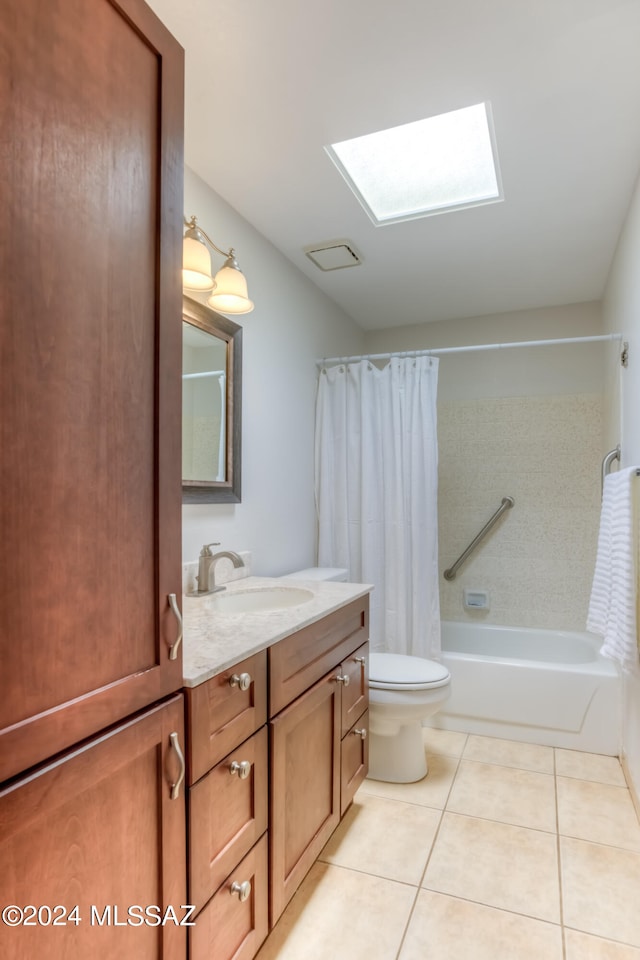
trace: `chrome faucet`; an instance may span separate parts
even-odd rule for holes
[[[214,554],[211,551],[211,547],[221,545],[217,542],[213,543],[207,544],[202,547],[199,557],[199,563],[197,579],[198,583],[197,595],[202,595],[221,591],[226,589],[224,585],[217,586],[215,583],[215,563],[222,558],[226,558],[231,560],[235,569],[244,566],[244,561],[238,554],[232,551],[221,551]]]

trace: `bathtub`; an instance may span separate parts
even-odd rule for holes
[[[442,711],[432,718],[429,725],[441,728],[611,755],[619,755],[621,722],[621,679],[616,663],[599,655],[599,639],[587,633],[520,628],[461,622],[442,622],[442,660],[451,673],[451,694]]]

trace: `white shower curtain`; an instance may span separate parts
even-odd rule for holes
[[[440,653],[440,628],[438,583],[436,402],[438,359],[424,358],[392,358],[382,371],[366,360],[323,369],[320,373],[316,413],[316,497],[319,527],[319,566],[347,567],[354,582],[372,583],[370,630],[372,649],[439,659]]]

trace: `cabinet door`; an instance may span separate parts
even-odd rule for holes
[[[199,911],[233,868],[267,829],[268,783],[268,758],[267,727],[263,728],[233,751],[189,791],[189,898]]]
[[[270,818],[271,857],[270,861],[271,925],[275,923],[340,820],[340,684],[335,681],[339,671],[334,669],[270,722],[271,755]]]
[[[102,960],[159,960],[186,956],[186,928],[171,922],[154,926],[139,922],[127,910],[133,905],[175,909],[178,920],[183,918],[186,895],[184,784],[174,800],[171,788],[180,778],[180,761],[170,741],[173,732],[184,749],[183,703],[180,695],[78,748],[0,792],[0,903],[22,907],[52,907],[53,916],[40,912],[29,925],[2,928],[3,956],[18,960],[51,957],[79,960],[97,956]]]
[[[180,688],[181,660],[169,660],[169,647],[177,637],[177,622],[166,601],[169,593],[181,594],[180,547],[181,497],[180,407],[181,307],[180,268],[183,166],[183,52],[142,0],[3,0],[0,22],[0,100],[2,104],[0,220],[0,538],[6,559],[0,584],[3,635],[0,686],[0,782]]]

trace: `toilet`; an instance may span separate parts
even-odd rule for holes
[[[407,783],[417,781],[425,777],[428,771],[422,732],[422,721],[436,713],[448,698],[450,691],[450,674],[446,667],[439,662],[407,655],[373,652],[369,659],[369,778],[389,782]],[[286,575],[288,578],[308,580],[347,581],[348,571],[341,568],[309,568]]]

